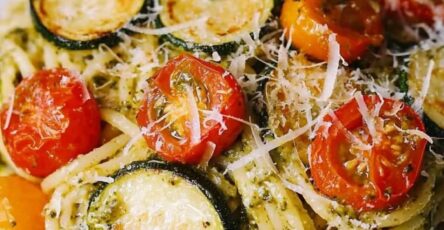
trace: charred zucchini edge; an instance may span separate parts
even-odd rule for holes
[[[423,120],[426,130],[427,134],[428,134],[435,137],[444,137],[444,129],[443,129],[439,126],[424,112],[423,116]]]
[[[37,31],[47,40],[51,42],[60,47],[72,50],[85,50],[98,48],[100,44],[105,44],[111,47],[116,45],[122,41],[122,39],[118,34],[122,32],[126,34],[132,34],[131,31],[122,27],[113,32],[107,34],[101,37],[94,39],[86,41],[80,41],[68,39],[50,31],[42,22],[37,13],[33,3],[34,0],[30,0],[29,2],[32,21]],[[150,0],[145,0],[138,14],[143,14],[148,13],[148,8]],[[132,19],[129,23],[136,25],[144,22],[149,18],[144,17],[142,18]]]
[[[196,52],[203,52],[209,54],[216,52],[220,55],[225,56],[237,50],[239,46],[241,41],[231,41],[220,44],[214,45],[204,45],[192,42],[189,42],[177,37],[171,33],[161,35],[160,39],[161,43],[168,42],[177,47],[184,49],[185,51]],[[273,5],[270,11],[270,16],[272,16],[280,11],[280,8],[275,6],[280,6],[283,0],[273,0]],[[155,24],[156,28],[161,28],[165,27],[164,23],[162,22],[160,13],[155,20]]]
[[[227,200],[221,191],[206,177],[197,171],[187,166],[173,163],[169,163],[159,160],[148,160],[146,161],[137,161],[132,163],[117,171],[112,177],[115,180],[129,173],[139,170],[147,169],[164,170],[172,172],[175,175],[187,180],[191,184],[198,187],[199,189],[211,203],[218,214],[223,225],[224,229],[231,230],[239,229],[240,225],[232,215],[226,202]],[[95,191],[90,196],[88,207],[88,214],[92,204],[109,184],[102,182],[97,182]]]
[[[216,52],[221,55],[226,55],[235,51],[236,51],[239,46],[238,42],[229,42],[221,44],[215,45],[203,45],[191,42],[186,41],[177,37],[170,33],[166,34],[160,36],[161,43],[168,42],[187,51],[193,51],[191,52],[197,51],[206,53],[211,54],[214,52]],[[165,26],[164,25],[161,20],[159,15],[156,19],[155,24],[157,28],[161,28]]]

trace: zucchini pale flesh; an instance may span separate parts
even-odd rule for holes
[[[157,226],[164,229],[236,229],[237,227],[232,218],[223,196],[209,180],[186,166],[170,164],[159,161],[151,161],[135,162],[118,171],[114,178],[114,182],[109,184],[101,184],[91,198],[88,211],[87,222],[90,229],[102,228],[119,229],[148,229]]]
[[[185,23],[196,22],[195,25],[164,35],[162,39],[186,50],[196,51],[200,51],[208,53],[217,52],[222,55],[235,51],[242,37],[255,31],[256,28],[264,26],[267,20],[271,15],[274,4],[274,0],[244,0],[240,1],[232,0],[217,0],[213,1],[205,0],[160,0],[162,9],[157,20],[157,27],[168,27]]]
[[[409,90],[416,99],[417,100],[421,100],[421,96],[420,94],[423,89],[425,81],[425,77],[427,76],[429,68],[433,67],[431,74],[427,93],[423,99],[423,103],[417,104],[422,106],[424,113],[424,120],[428,134],[433,136],[444,137],[444,69],[441,64],[444,59],[444,46],[426,51],[418,51],[410,57],[410,67],[409,71],[410,73],[408,81]]]
[[[90,0],[72,1],[50,0],[30,0],[31,13],[35,27],[45,38],[53,42],[57,45],[69,49],[91,49],[96,48],[103,43],[111,46],[115,45],[121,41],[118,35],[119,32],[126,32],[123,28],[127,23],[133,23],[140,22],[140,18],[137,20],[137,15],[146,11],[147,5],[145,0]]]

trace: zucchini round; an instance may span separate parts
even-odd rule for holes
[[[119,43],[121,40],[117,33],[123,32],[128,33],[129,31],[123,28],[128,23],[137,24],[146,20],[148,18],[136,18],[141,13],[146,13],[148,4],[146,0],[93,0],[73,1],[51,0],[30,0],[31,15],[36,29],[48,40],[53,42],[58,46],[69,49],[77,50],[90,49],[96,48],[103,43],[109,46],[113,46]]]
[[[161,0],[159,1],[163,9],[156,20],[156,24],[158,28],[167,27],[196,20],[203,18],[208,18],[201,26],[194,26],[164,35],[160,38],[188,51],[199,51],[208,53],[217,52],[222,55],[225,55],[236,50],[242,37],[253,32],[256,26],[264,26],[266,22],[271,15],[274,7],[274,0],[244,0],[240,1],[232,0]],[[255,22],[254,18],[258,18]]]
[[[222,194],[209,180],[192,169],[182,165],[170,164],[155,160],[135,162],[118,171],[113,177],[115,182],[109,184],[103,183],[99,184],[97,189],[91,196],[88,210],[87,223],[90,229],[95,229],[99,226],[120,229],[140,229],[153,228],[157,226],[168,229],[238,229],[237,223],[233,220],[229,209]]]
[[[421,103],[424,113],[424,121],[425,121],[428,134],[433,136],[444,137],[444,90],[442,90],[444,86],[444,69],[440,64],[444,59],[444,47],[439,48],[426,51],[419,51],[411,56],[408,83],[409,90],[415,98],[418,98],[423,86],[425,77],[427,73],[432,60],[434,61],[434,66],[430,80],[428,91],[422,104]]]

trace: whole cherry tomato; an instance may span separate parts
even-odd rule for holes
[[[65,69],[53,69],[49,70],[42,70],[31,76],[22,80],[15,90],[15,96],[12,103],[4,105],[1,111],[1,116],[3,140],[14,163],[19,167],[24,169],[34,176],[45,177],[80,154],[86,154],[98,145],[100,138],[100,116],[98,107],[95,100],[90,94],[78,75]]]
[[[292,41],[292,44],[303,52],[317,59],[325,61],[328,59],[329,41],[329,36],[336,33],[336,39],[340,46],[340,52],[343,58],[348,61],[352,61],[358,58],[366,52],[369,46],[373,45],[376,46],[380,45],[383,39],[382,31],[381,14],[372,5],[372,0],[301,0],[297,1],[291,0],[285,0],[282,10],[280,18],[281,23],[285,30],[287,39]]]
[[[371,118],[377,133],[375,138],[371,135],[370,130],[359,111],[359,106],[356,100],[352,100],[334,112],[334,116],[327,115],[324,121],[332,124],[328,126],[321,126],[312,145],[310,162],[311,168],[311,174],[318,189],[324,194],[354,207],[357,211],[380,210],[392,208],[404,200],[417,179],[422,166],[422,161],[427,141],[416,135],[409,135],[402,130],[415,130],[424,131],[424,126],[420,117],[412,108],[401,102],[396,102],[390,99],[383,99],[379,112],[375,117]],[[378,96],[364,96],[364,101],[371,113],[381,101]]]
[[[237,120],[245,117],[245,101],[239,85],[233,76],[221,67],[194,57],[188,54],[182,54],[171,61],[155,75],[150,83],[150,87],[137,117],[139,126],[145,130],[145,138],[149,146],[154,149],[166,160],[194,164],[201,161],[206,151],[211,151],[212,156],[216,156],[233,143],[242,130],[243,125]]]

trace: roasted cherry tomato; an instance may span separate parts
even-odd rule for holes
[[[351,205],[356,211],[380,210],[392,208],[401,203],[414,184],[422,167],[422,160],[426,145],[426,140],[405,130],[411,130],[424,131],[424,126],[421,119],[412,108],[401,102],[396,102],[390,99],[383,99],[382,107],[378,108],[381,102],[378,96],[364,96],[363,102],[373,116],[368,116],[373,126],[364,121],[358,106],[357,100],[352,100],[334,112],[335,116],[329,115],[324,119],[326,125],[322,125],[319,129],[311,148],[311,156],[310,163],[312,176],[317,187],[322,193],[343,203]]]
[[[44,224],[43,209],[48,200],[45,194],[40,190],[39,186],[25,180],[17,176],[9,176],[5,177],[0,177],[0,216],[2,216],[0,223],[0,229],[28,230],[30,229],[41,230],[45,229]]]
[[[5,104],[1,111],[1,116],[3,140],[14,163],[36,177],[45,177],[78,155],[87,153],[97,146],[100,140],[100,117],[99,110],[94,98],[90,94],[80,79],[76,74],[65,69],[41,70],[29,78],[24,78],[16,88],[13,103]]]
[[[386,6],[385,8],[393,12],[397,13],[396,16],[402,15],[409,23],[419,23],[423,22],[429,24],[433,24],[437,20],[444,20],[444,0],[396,0],[398,1],[383,0]]]
[[[371,4],[379,4],[369,0],[301,0],[297,1],[291,0],[285,0],[282,10],[280,20],[286,31],[287,40],[291,40],[293,45],[305,53],[317,59],[326,61],[328,59],[329,39],[329,35],[336,34],[336,39],[340,46],[340,52],[343,58],[348,61],[352,61],[360,57],[367,49],[371,45],[377,46],[383,41],[381,17],[377,9]]]
[[[233,76],[222,68],[218,66],[194,57],[188,54],[182,54],[171,61],[151,78],[150,86],[142,106],[137,116],[138,125],[144,130],[146,140],[149,146],[154,149],[166,160],[192,164],[199,163],[203,158],[209,158],[204,154],[216,156],[227,147],[233,143],[242,129],[242,125],[236,118],[243,119],[245,114],[245,106],[244,97],[238,84]]]

